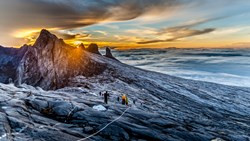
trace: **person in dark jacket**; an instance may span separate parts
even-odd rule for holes
[[[136,99],[133,99],[133,103],[135,106],[136,102]]]
[[[107,91],[104,93],[104,103],[107,104],[108,104],[108,99],[109,95]]]

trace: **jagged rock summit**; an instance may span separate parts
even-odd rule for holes
[[[112,54],[110,48],[108,47],[106,47],[106,54],[104,56],[118,61]]]
[[[94,43],[91,43],[86,50],[89,52],[94,53],[100,55],[101,55],[101,54],[98,49],[98,45]]]
[[[46,29],[42,29],[39,36],[33,46],[36,47],[41,47],[41,48],[46,46],[48,44],[52,42],[54,42],[59,39],[53,34],[52,34],[48,31]]]
[[[79,48],[80,48],[84,50],[86,49],[83,43],[82,42],[79,46]]]
[[[0,69],[0,71],[4,71],[8,69],[1,78],[1,82],[6,83],[9,78],[13,79],[16,84],[20,84],[24,83],[29,84],[35,86],[39,86],[46,90],[62,88],[62,87],[67,86],[70,78],[75,76],[80,75],[88,77],[100,74],[106,69],[106,64],[95,59],[96,54],[99,54],[98,47],[95,43],[90,46],[87,53],[83,45],[78,48],[67,45],[62,39],[58,39],[55,35],[44,29],[43,29],[40,34],[33,46],[25,46],[20,49],[15,49],[13,55],[5,56],[10,58],[9,62],[3,62],[4,68]],[[15,54],[20,54],[17,58]],[[95,54],[90,54],[88,52],[95,53]],[[11,73],[7,76],[6,73]],[[13,57],[15,60],[13,63]],[[11,70],[11,72],[8,71]]]

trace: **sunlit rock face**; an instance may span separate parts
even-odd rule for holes
[[[80,75],[88,77],[100,74],[106,69],[106,65],[102,62],[95,59],[97,55],[85,51],[85,47],[82,45],[79,47],[73,47],[64,43],[63,39],[58,39],[57,37],[46,30],[42,30],[38,38],[33,46],[24,45],[24,46],[18,49],[16,48],[8,48],[0,47],[0,83],[8,83],[11,78],[16,84],[20,84],[24,83],[29,84],[35,86],[39,86],[46,90],[62,88],[68,84],[68,79],[74,76]],[[97,47],[96,49],[94,45],[95,52],[99,52]]]
[[[45,89],[57,89],[66,86],[69,78],[77,75],[90,76],[96,75],[102,73],[105,69],[105,64],[91,59],[90,54],[85,52],[83,48],[78,48],[70,46],[64,43],[63,39],[59,39],[54,35],[50,33],[46,30],[42,30],[40,35],[32,48],[30,46],[22,59],[20,64],[17,70],[18,78],[18,84],[24,83],[29,84],[35,86],[39,86]]]

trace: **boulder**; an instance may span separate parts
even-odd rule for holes
[[[98,111],[106,111],[107,109],[102,105],[97,105],[93,106],[93,110],[94,109]]]

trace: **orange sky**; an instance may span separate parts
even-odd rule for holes
[[[41,29],[46,28],[59,37],[64,39],[66,43],[76,46],[81,43],[87,45],[93,42],[99,44],[99,46],[110,46],[124,49],[131,48],[157,48],[178,47],[182,48],[205,47],[219,47],[223,48],[232,47],[250,47],[250,25],[250,8],[249,10],[250,3],[244,0],[235,1],[231,0],[221,0],[217,2],[205,1],[197,1],[193,0],[189,1],[181,0],[144,0],[142,4],[139,0],[117,1],[109,0],[99,1],[95,0],[86,2],[76,1],[69,2],[65,0],[56,1],[42,0],[30,0],[28,4],[18,0],[0,1],[0,18],[5,20],[0,20],[0,45],[6,46],[19,47],[24,44],[33,44]]]

